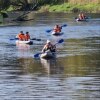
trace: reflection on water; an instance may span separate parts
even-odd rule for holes
[[[90,16],[94,18],[90,18],[88,22],[77,23],[72,17],[76,15],[70,14],[59,13],[53,14],[49,13],[43,14],[45,13],[42,13],[38,14],[34,14],[29,17],[34,17],[35,20],[30,22],[24,22],[18,23],[16,23],[21,25],[19,26],[12,26],[0,27],[0,82],[0,99],[3,100],[99,100],[100,98],[100,43],[100,18],[99,14],[94,14]],[[64,38],[64,43],[58,44],[57,45],[57,59],[52,59],[48,60],[42,59],[35,59],[34,60],[33,55],[39,52],[41,52],[41,50],[47,39],[51,39],[53,43],[54,42],[55,42],[63,38]],[[42,40],[40,41],[33,41],[33,45],[20,44],[16,44],[16,42],[15,41],[11,41],[8,39],[13,38],[18,34],[18,32],[22,30],[25,31],[23,32],[29,31],[32,38],[38,38]],[[66,22],[68,26],[62,29],[64,33],[62,36],[57,37],[45,32],[48,29],[52,29],[55,24],[59,24],[61,25]]]
[[[30,53],[30,45],[26,44],[24,44],[16,43],[16,45],[18,52],[18,57],[24,57],[22,58],[28,57],[28,56]]]
[[[48,59],[48,60],[41,58],[41,63],[43,66],[46,72],[46,73],[51,74],[59,74],[63,73],[64,69],[63,68],[59,63],[58,65],[58,62],[56,58],[54,59]]]

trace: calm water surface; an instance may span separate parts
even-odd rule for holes
[[[100,14],[90,14],[91,18],[90,20],[89,18],[87,22],[77,22],[73,19],[76,15],[71,14],[59,13],[56,14],[52,13],[45,13],[47,14],[42,13],[38,14],[39,13],[30,15],[30,17],[34,17],[34,21],[24,22],[11,23],[10,22],[8,27],[6,22],[5,24],[6,26],[1,25],[0,30],[0,85],[0,100],[100,100]],[[58,44],[57,47],[57,57],[58,58],[49,60],[41,59],[35,59],[34,60],[33,55],[41,51],[41,50],[47,39],[49,39],[53,42],[55,42],[62,38],[64,39],[64,43]],[[34,44],[32,45],[20,45],[16,44],[14,40],[11,41],[10,39],[15,37],[19,31],[20,31],[23,30],[24,32],[29,31],[32,38],[37,38],[42,40],[40,41],[33,40]],[[65,33],[61,36],[56,36],[58,37],[53,36],[49,33],[44,32],[49,29],[52,29],[55,24],[59,24],[61,25],[65,24],[69,25],[61,30]]]

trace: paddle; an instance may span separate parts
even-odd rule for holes
[[[42,55],[42,52],[39,53],[35,54],[34,53],[34,58],[38,58],[41,53]],[[65,41],[62,39],[60,39],[55,45],[59,43],[63,43]]]
[[[9,39],[12,40],[18,40],[18,38],[11,38],[13,39]]]
[[[41,41],[41,39],[31,38],[33,39],[29,39],[32,40]],[[11,38],[13,39],[9,39],[12,40],[18,40],[18,38]]]
[[[41,41],[41,39],[31,38],[33,39],[29,39],[32,40]]]
[[[53,29],[49,29],[51,30],[46,30],[47,33],[51,32]],[[65,24],[61,26],[61,28],[64,27],[68,26],[66,25],[68,24]]]

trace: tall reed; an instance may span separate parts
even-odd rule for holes
[[[68,0],[69,3],[74,4],[84,4],[93,3],[100,4],[100,0]]]

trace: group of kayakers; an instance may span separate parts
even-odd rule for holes
[[[24,35],[23,31],[20,31],[20,33],[17,33],[19,34],[15,37],[22,41],[26,41],[30,40],[30,37],[29,32],[26,32]]]
[[[52,52],[56,52],[56,45],[53,45],[50,40],[47,40],[47,41],[42,50],[42,52],[44,52],[48,50],[50,50]],[[26,32],[26,34],[23,33],[23,31],[20,31],[20,32],[17,36],[18,39],[22,41],[26,41],[30,40],[30,37],[29,32]],[[61,26],[57,25],[55,25],[52,31],[52,32],[59,33],[61,32],[62,28]],[[79,19],[81,20],[86,18],[85,14],[84,13],[80,13],[78,16]]]
[[[42,50],[42,52],[44,52],[48,50],[52,51],[50,52],[55,52],[56,50],[56,45],[53,45],[50,40],[47,40],[47,41]],[[30,40],[30,37],[29,32],[26,32],[26,34],[23,33],[23,31],[20,31],[20,32],[17,36],[18,39],[22,41],[26,41]],[[55,25],[52,31],[52,32],[59,33],[61,32],[62,28],[61,26],[57,25]],[[86,18],[85,14],[84,13],[80,13],[78,16],[79,19],[81,20]]]
[[[42,50],[42,53],[44,53],[49,50],[49,51],[54,52],[56,52],[56,45],[51,43],[51,41],[49,40],[47,40],[45,45],[44,46]],[[24,35],[23,31],[20,31],[20,32],[17,36],[18,39],[22,41],[26,41],[30,40],[30,37],[29,32],[26,32]],[[52,28],[52,32],[56,33],[60,33],[62,31],[62,27],[64,26],[55,25],[53,29]],[[81,12],[78,16],[78,19],[82,20],[86,18],[85,14]]]
[[[52,51],[50,52],[55,52],[56,50],[56,45],[53,45],[50,40],[47,40],[47,41],[42,50],[42,52],[44,52],[48,50]],[[57,33],[61,32],[62,29],[63,28],[58,25],[55,25],[53,29],[53,32]],[[79,19],[81,20],[86,18],[85,14],[84,13],[80,13],[78,16]]]
[[[47,41],[42,50],[42,52],[44,52],[48,50],[50,50],[52,52],[56,52],[56,45],[53,45],[50,40],[47,40]],[[61,32],[62,27],[58,26],[60,25],[55,25],[53,29],[53,32],[57,33]]]
[[[48,50],[50,50],[52,52],[56,52],[56,45],[53,45],[50,40],[47,40],[47,41],[42,50],[42,52],[44,52]],[[30,40],[30,37],[29,32],[26,32],[24,35],[23,31],[20,31],[20,33],[17,33],[19,34],[15,37],[19,39],[18,40],[22,41],[26,41]],[[53,33],[54,32],[56,33],[61,32],[62,27],[58,26],[60,25],[55,25],[53,29]]]

